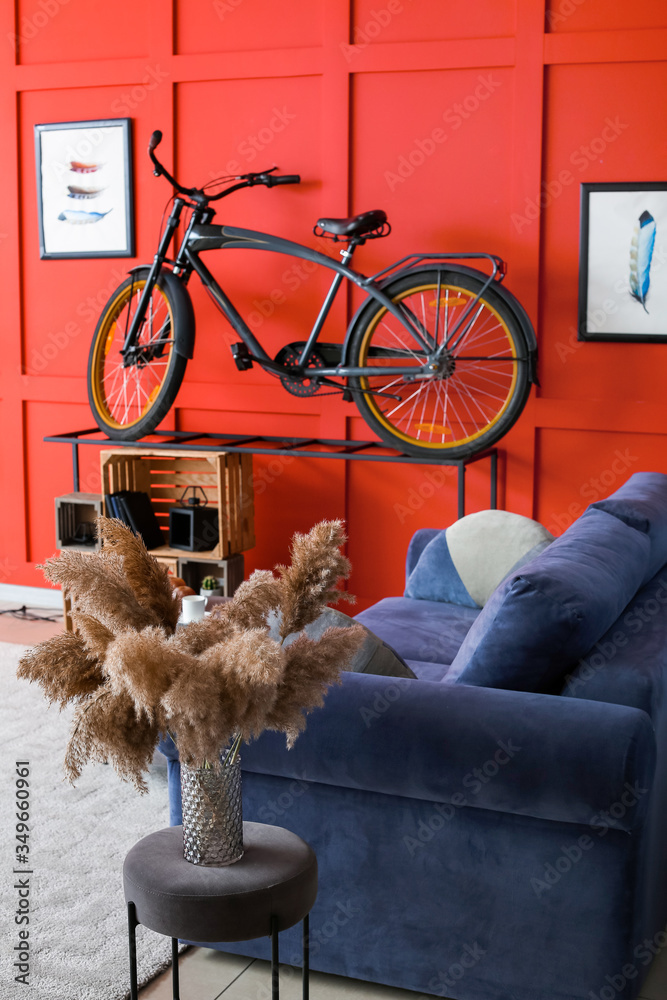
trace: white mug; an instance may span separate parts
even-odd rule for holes
[[[197,595],[185,595],[182,599],[182,620],[184,623],[196,621],[203,619],[204,617],[207,598]]]

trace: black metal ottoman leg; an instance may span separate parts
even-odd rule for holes
[[[136,951],[136,938],[135,929],[138,923],[136,916],[136,910],[134,902],[128,902],[128,925],[129,947],[130,975],[130,1000],[138,1000],[137,993],[137,974]]]
[[[178,938],[172,938],[172,990],[173,1000],[180,1000],[179,991],[179,980],[178,957]]]
[[[309,913],[303,918],[303,960],[302,983],[302,996],[303,1000],[309,1000]]]
[[[279,951],[278,928],[278,918],[272,915],[271,922],[271,938],[272,944],[271,967],[271,978],[272,1000],[279,1000]]]

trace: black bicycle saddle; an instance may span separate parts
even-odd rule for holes
[[[385,212],[381,210],[373,210],[348,218],[320,218],[315,225],[325,232],[338,236],[349,237],[361,236],[375,231],[387,223],[387,217]]]

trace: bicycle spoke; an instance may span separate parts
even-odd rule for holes
[[[156,287],[148,301],[145,319],[140,328],[135,345],[136,355],[131,364],[126,365],[120,352],[124,344],[126,333],[130,328],[143,292],[143,283],[127,290],[126,298],[120,301],[109,321],[108,332],[104,341],[104,351],[100,353],[98,383],[105,409],[114,424],[121,427],[130,426],[138,421],[151,406],[168,374],[171,363],[174,339],[171,335],[171,314],[168,303],[162,291]]]
[[[408,346],[404,342],[401,337],[399,337],[397,333],[390,328],[385,320],[382,325],[394,338],[400,346],[406,351],[421,365],[422,363],[417,354]]]
[[[413,378],[383,376],[383,368],[396,364],[396,351],[403,351],[404,364],[423,368],[429,355],[392,322],[392,317],[381,311],[379,321],[366,335],[358,361],[361,366],[375,369],[375,373],[360,380],[370,390],[390,392],[400,398],[389,401],[380,396],[366,396],[364,405],[377,415],[381,426],[405,441],[456,454],[462,445],[481,439],[500,421],[514,397],[519,385],[526,386],[520,341],[516,340],[503,314],[466,287],[451,283],[439,272],[433,274],[432,285],[411,288],[394,299],[436,348],[441,349],[441,365],[431,374],[416,372]]]

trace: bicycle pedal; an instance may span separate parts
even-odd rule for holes
[[[345,402],[353,402],[353,395],[351,389],[345,388],[342,393],[342,400]]]
[[[253,365],[253,362],[248,349],[245,343],[241,342],[230,345],[232,355],[236,366],[239,371],[243,371],[251,369]]]

